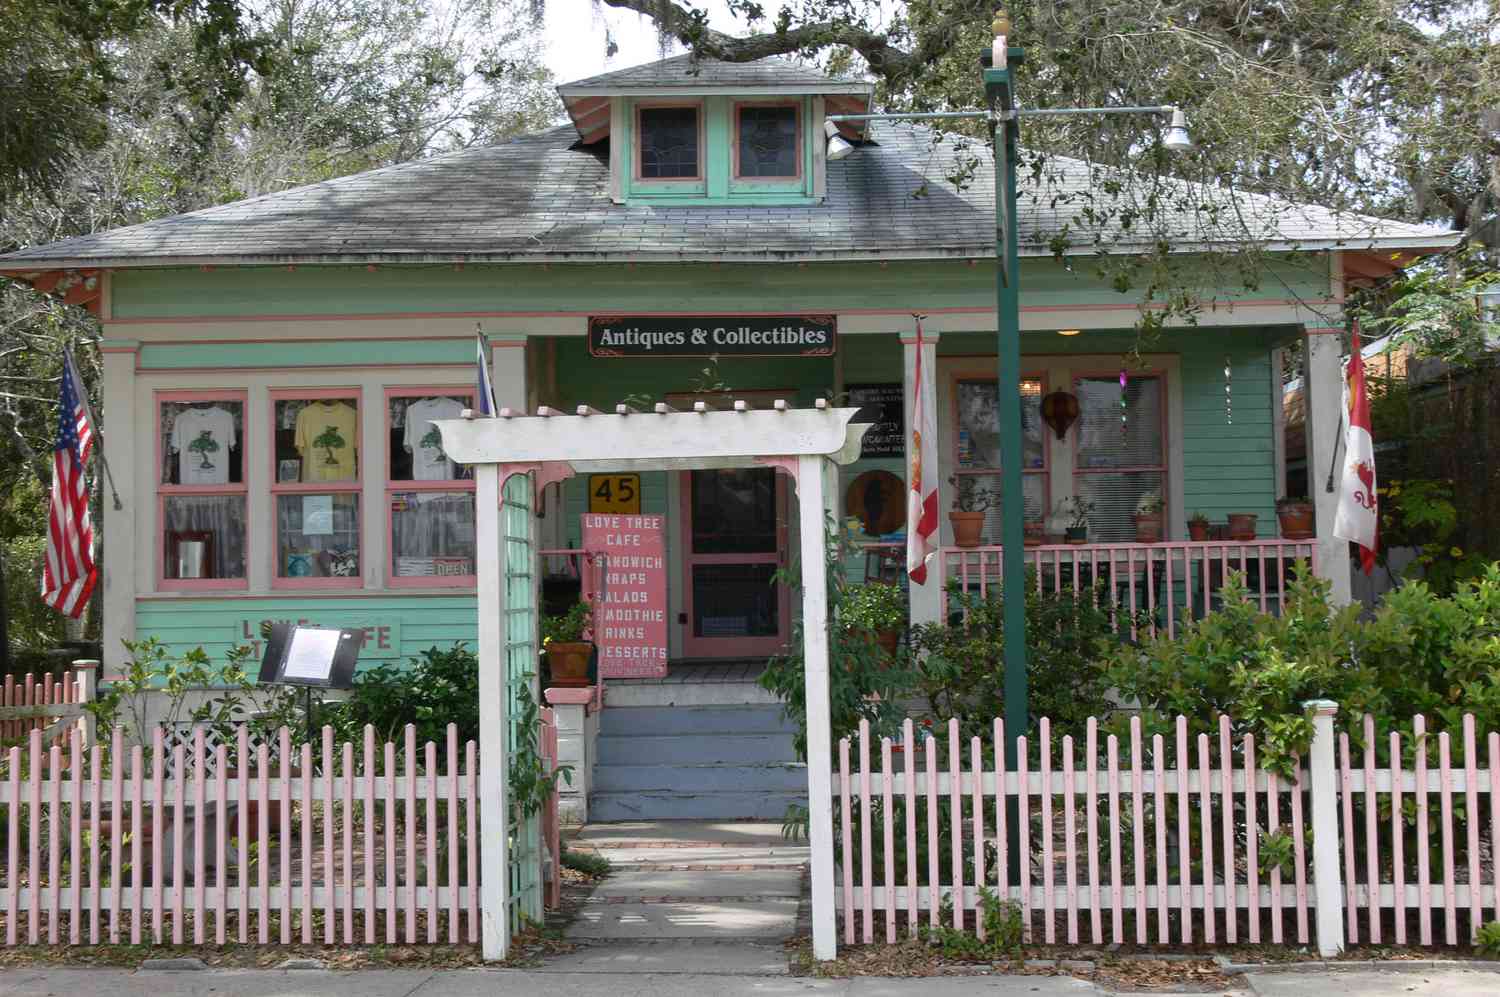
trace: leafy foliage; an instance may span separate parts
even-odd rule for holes
[[[839,620],[842,625],[872,634],[884,630],[904,630],[908,624],[909,614],[907,595],[898,584],[868,583],[849,586],[840,605]]]
[[[891,661],[863,629],[837,624],[855,587],[849,583],[845,566],[845,542],[835,524],[830,524],[825,555],[829,617],[835,623],[829,627],[829,684],[831,728],[833,741],[857,732],[861,719],[868,721],[875,736],[896,733],[904,716],[899,700],[913,685],[905,660]],[[788,652],[771,659],[758,682],[782,700],[784,715],[798,726],[793,740],[799,757],[807,759],[807,708],[805,687],[804,622],[796,620]],[[778,571],[773,582],[801,590],[800,565]]]
[[[1361,619],[1358,605],[1330,611],[1327,583],[1299,564],[1280,616],[1262,614],[1234,573],[1222,592],[1223,606],[1201,620],[1183,624],[1175,638],[1162,633],[1135,646],[1099,646],[1107,683],[1124,698],[1138,701],[1145,733],[1171,736],[1176,717],[1185,716],[1190,734],[1215,733],[1221,715],[1232,717],[1235,735],[1255,733],[1261,764],[1290,774],[1295,756],[1306,754],[1313,728],[1302,704],[1313,699],[1332,699],[1346,718],[1374,717],[1377,753],[1385,755],[1391,730],[1411,733],[1413,716],[1425,715],[1434,729],[1460,729],[1463,713],[1474,712],[1479,729],[1500,729],[1500,565],[1491,565],[1480,578],[1459,582],[1452,597],[1440,597],[1422,582],[1411,582],[1388,594],[1372,619]],[[1363,734],[1358,723],[1348,723],[1351,738],[1362,746]]]
[[[585,599],[574,603],[564,614],[543,616],[541,623],[541,631],[544,646],[553,642],[572,643],[584,640],[584,634],[592,628],[593,618],[592,605]]]
[[[911,641],[914,655],[922,662],[916,673],[916,689],[926,700],[934,718],[959,717],[963,737],[979,736],[988,742],[992,719],[1004,715],[1004,588],[996,584],[984,594],[963,591],[957,582],[952,582],[948,594],[951,622],[914,626]],[[1104,596],[1088,588],[1039,593],[1033,572],[1029,572],[1025,581],[1028,691],[1031,717],[1048,717],[1062,729],[1081,728],[1087,718],[1109,712],[1104,671],[1095,658],[1097,646],[1116,640]]]
[[[460,743],[479,737],[479,687],[477,658],[460,642],[448,648],[431,647],[404,666],[387,662],[358,672],[350,694],[339,709],[344,729],[352,735],[367,724],[374,727],[379,738],[394,740],[408,723],[415,726],[418,742],[431,740],[443,746],[448,724],[456,724]]]

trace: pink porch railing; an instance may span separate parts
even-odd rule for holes
[[[1097,584],[1118,619],[1132,623],[1144,613],[1152,631],[1163,627],[1173,636],[1180,620],[1202,617],[1215,605],[1230,572],[1244,572],[1251,599],[1266,613],[1279,610],[1295,563],[1302,559],[1316,567],[1316,541],[1269,539],[1251,541],[1226,541],[1049,545],[1025,548],[1026,561],[1039,591],[1089,588]],[[968,548],[944,547],[941,556],[945,619],[948,582],[957,582],[964,591],[982,596],[1002,579],[1003,547],[997,545]]]
[[[840,740],[834,788],[840,860],[835,902],[842,909],[842,942],[888,942],[939,922],[941,908],[953,905],[947,924],[983,936],[980,889],[1018,905],[1027,939],[1047,943],[1167,945],[1261,943],[1306,945],[1313,936],[1325,955],[1358,940],[1423,945],[1468,943],[1485,920],[1500,916],[1500,732],[1487,734],[1487,769],[1482,769],[1472,715],[1462,722],[1462,764],[1454,764],[1448,732],[1436,736],[1437,771],[1433,770],[1427,740],[1417,739],[1414,770],[1402,770],[1400,742],[1391,734],[1392,767],[1376,768],[1373,720],[1363,718],[1364,758],[1351,757],[1347,732],[1337,736],[1341,756],[1336,764],[1331,710],[1320,715],[1310,756],[1290,780],[1258,765],[1254,736],[1233,737],[1230,719],[1222,717],[1217,735],[1191,738],[1181,718],[1173,736],[1144,738],[1137,718],[1123,742],[1089,719],[1081,745],[1070,735],[1055,741],[1044,718],[1033,745],[1022,743],[1014,772],[1003,766],[1003,723],[995,719],[991,736],[962,739],[957,720],[918,738],[909,719],[900,738],[873,739],[863,724],[857,738]],[[1022,860],[1011,878],[1007,820],[1016,820]]]

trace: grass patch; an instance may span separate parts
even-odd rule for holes
[[[581,874],[591,880],[602,879],[610,873],[611,865],[607,859],[595,852],[564,848],[562,856],[563,867]]]

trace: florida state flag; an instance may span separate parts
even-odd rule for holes
[[[911,428],[911,463],[909,479],[907,530],[907,566],[910,579],[917,584],[926,584],[928,572],[927,561],[935,554],[938,524],[938,502],[935,481],[938,471],[936,448],[936,412],[924,395],[923,343],[921,321],[916,321],[916,353]]]
[[[1378,506],[1376,473],[1369,405],[1359,332],[1356,323],[1352,334],[1351,357],[1346,371],[1347,426],[1345,440],[1344,468],[1333,529],[1333,536],[1359,544],[1363,570],[1368,575],[1372,572],[1378,540]]]

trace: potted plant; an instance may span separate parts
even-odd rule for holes
[[[1039,517],[1024,519],[1024,546],[1039,546],[1045,542],[1045,520]]]
[[[1187,523],[1191,539],[1196,542],[1202,542],[1210,539],[1211,525],[1207,516],[1200,511],[1196,511]]]
[[[581,599],[563,614],[545,616],[542,621],[543,648],[547,656],[552,686],[579,688],[589,686],[588,669],[593,650],[593,643],[584,637],[592,631],[592,608],[589,602]]]
[[[898,585],[876,582],[849,587],[838,608],[840,622],[849,629],[868,633],[889,659],[894,660],[901,636],[908,624],[909,615],[906,595]]]
[[[1057,514],[1066,518],[1065,539],[1068,544],[1083,544],[1087,542],[1089,516],[1095,508],[1094,503],[1079,496],[1075,495],[1059,501],[1057,508]]]
[[[980,487],[976,477],[955,475],[948,480],[954,488],[953,508],[949,514],[956,546],[964,548],[976,547],[980,545],[986,511],[993,505],[995,498],[994,491]]]
[[[1138,543],[1157,543],[1162,539],[1164,523],[1164,503],[1159,493],[1154,491],[1144,494],[1138,501],[1134,515],[1136,538]]]
[[[1228,518],[1228,525],[1229,539],[1237,541],[1250,541],[1255,539],[1257,534],[1256,521],[1259,516],[1255,513],[1229,513]]]
[[[1314,537],[1314,507],[1306,496],[1289,496],[1278,500],[1276,507],[1280,530],[1282,537],[1288,539],[1308,539]]]

